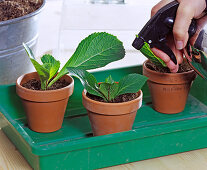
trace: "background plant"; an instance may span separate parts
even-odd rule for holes
[[[134,73],[135,74],[130,74],[122,78],[119,82],[115,82],[112,78],[111,76],[107,77],[105,81],[99,84],[98,83],[95,77],[90,73],[82,69],[69,67],[68,70],[70,75],[78,78],[81,82],[85,90],[86,88],[87,92],[93,95],[98,96],[104,99],[104,101],[109,102],[113,102],[114,99],[120,95],[128,93],[137,93],[142,87],[145,83],[148,78],[142,75]]]
[[[44,91],[63,76],[68,73],[67,67],[77,67],[81,69],[87,70],[99,68],[105,66],[110,63],[122,59],[125,55],[125,51],[123,45],[123,43],[114,36],[105,32],[100,32],[98,33],[94,33],[90,35],[86,38],[80,42],[77,48],[74,53],[59,72],[57,75],[57,73],[60,67],[60,62],[56,60],[52,55],[45,55],[41,57],[42,65],[38,63],[31,49],[27,45],[23,43],[24,47],[32,62],[40,78],[41,83],[41,87]]]

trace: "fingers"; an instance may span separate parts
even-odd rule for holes
[[[202,17],[204,13],[203,12],[206,7],[206,0],[176,0],[180,3],[177,12],[175,22],[173,28],[173,33],[174,37],[169,40],[172,41],[168,44],[169,46],[173,51],[176,56],[179,65],[183,60],[183,54],[181,51],[186,45],[189,37],[188,32],[189,27],[193,18],[197,18],[195,19],[202,18],[198,20],[197,26],[198,26],[196,34],[190,40],[191,44],[193,44],[197,38],[205,23],[207,23],[207,16]],[[172,72],[177,72],[178,70],[178,65],[176,65],[170,60],[169,56],[160,50],[155,48],[152,49],[152,50],[156,56],[157,56],[163,60]],[[173,0],[162,0],[156,5],[152,8],[151,12],[151,16],[155,15],[158,10],[164,6],[172,1]]]
[[[162,51],[156,48],[153,48],[151,49],[154,54],[158,57],[162,59],[166,64],[168,68],[169,68],[172,73],[176,73],[178,70],[178,65],[175,65],[172,61],[169,56]]]
[[[193,18],[197,18],[197,19],[203,16],[204,14],[203,12],[206,7],[206,1],[204,0],[176,0],[180,3],[177,12],[175,22],[173,29],[173,31],[176,47],[179,50],[183,49],[186,45],[188,40],[188,30],[190,25]]]
[[[172,61],[169,56],[162,51],[158,49],[154,48],[152,48],[153,53],[164,61],[169,69],[170,69],[171,72],[176,73],[178,70],[178,65],[175,65]],[[161,1],[156,5],[152,8],[151,12],[151,16],[155,15],[159,9],[166,5],[167,4],[173,1],[174,0],[163,0]],[[176,57],[179,65],[182,61],[183,57],[182,58],[182,54],[181,52],[177,52],[180,54],[176,54]],[[174,44],[174,41],[172,36],[171,36],[170,41],[171,42],[167,45]],[[172,49],[175,55],[175,46],[173,45],[171,45],[174,46],[174,49]]]
[[[193,6],[188,4],[188,1],[181,1],[181,2],[178,8],[176,17],[175,22],[173,29],[173,32],[176,48],[179,50],[183,49],[186,45],[188,40],[188,30],[192,20],[194,16],[195,10]]]
[[[174,39],[172,34],[171,34],[167,36],[167,44],[171,49],[176,57],[178,65],[179,63],[180,65],[183,61],[183,52],[179,50],[177,50],[177,48],[175,46]]]
[[[177,60],[178,64],[181,64],[183,61],[183,53],[184,52],[180,51],[177,50],[175,55],[176,55]]]
[[[151,13],[151,17],[155,15],[159,9],[171,2],[174,0],[162,0],[152,8]]]

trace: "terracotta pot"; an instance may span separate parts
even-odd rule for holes
[[[148,84],[151,95],[153,107],[156,111],[163,113],[169,114],[173,114],[181,112],[184,110],[188,95],[193,81],[196,77],[196,73],[192,70],[187,72],[181,73],[163,73],[154,71],[146,67],[148,60],[144,62],[143,67],[143,75],[147,76],[149,78],[147,82]]]
[[[22,84],[32,79],[36,79],[39,80],[39,76],[36,72],[30,73],[29,73],[21,76],[17,79],[16,84],[16,91],[22,100],[22,101],[26,114],[29,128],[34,131],[39,132],[45,133],[52,132],[59,130],[61,128],[64,117],[65,110],[68,102],[69,96],[71,96],[73,92],[74,86],[74,81],[70,76],[66,75],[60,79],[64,79],[71,84],[61,89],[44,91],[31,90],[26,88],[22,87]]]
[[[139,97],[131,101],[120,103],[109,103],[99,102],[91,99],[86,96],[86,91],[83,91],[82,95],[83,99],[83,104],[84,106],[87,110],[94,136],[97,136],[110,134],[120,132],[127,131],[132,129],[132,126],[136,116],[137,110],[141,107],[142,103],[142,99],[143,95],[141,89],[139,92]]]

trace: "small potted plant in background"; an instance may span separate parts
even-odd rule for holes
[[[148,84],[151,95],[153,107],[155,110],[162,113],[171,114],[182,112],[184,110],[185,106],[191,86],[193,81],[196,77],[196,73],[195,73],[184,59],[183,63],[179,66],[179,71],[176,73],[170,73],[170,71],[166,66],[163,61],[154,55],[149,46],[146,42],[145,44],[142,48],[141,51],[149,60],[145,61],[143,65],[143,75],[147,76],[149,78],[148,80]]]
[[[50,55],[45,55],[41,57],[42,65],[37,62],[30,48],[25,44],[23,44],[37,72],[29,73],[21,76],[17,79],[16,84],[16,89],[17,93],[22,100],[25,110],[27,117],[29,127],[34,131],[39,132],[51,132],[56,131],[61,128],[64,116],[65,111],[68,101],[69,96],[73,94],[74,83],[73,79],[67,75],[68,73],[67,67],[77,67],[83,69],[93,69],[105,66],[109,63],[124,58],[125,52],[122,42],[120,41],[114,36],[104,32],[100,33],[94,33],[89,36],[80,42],[75,52],[62,69],[58,72],[60,66],[60,62],[54,59],[54,57]]]
[[[81,82],[84,87],[84,91],[82,92],[83,106],[87,109],[93,132],[94,136],[104,135],[109,134],[131,130],[137,111],[142,105],[142,99],[143,95],[141,89],[145,83],[147,79],[147,77],[137,74],[130,74],[122,78],[119,82],[115,82],[110,75],[104,82],[98,83],[95,77],[90,73],[84,70],[77,68],[68,68],[70,75],[79,78]]]

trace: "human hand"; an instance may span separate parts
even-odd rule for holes
[[[203,16],[203,12],[206,8],[206,1],[204,0],[176,0],[180,3],[178,8],[176,17],[173,29],[173,34],[168,36],[167,38],[168,42],[167,45],[171,48],[175,55],[177,59],[177,65],[176,65],[171,61],[169,56],[160,50],[155,48],[152,48],[153,53],[164,61],[172,73],[173,72],[177,72],[179,67],[179,64],[181,64],[183,60],[183,50],[182,50],[186,45],[189,37],[188,32],[189,27],[193,18],[198,19],[199,19],[197,23],[197,31],[195,35],[191,38],[191,42],[196,39],[196,37],[202,29],[203,26],[205,22],[203,22],[207,17],[201,17]],[[151,16],[155,15],[158,10],[167,4],[173,1],[171,0],[161,0],[158,4],[153,7],[151,11]]]

